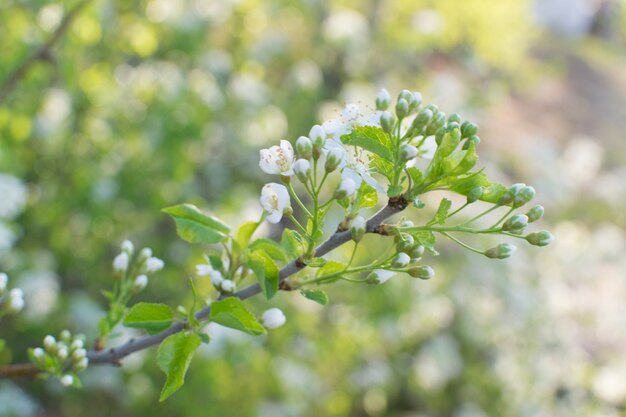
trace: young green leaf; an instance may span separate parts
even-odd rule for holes
[[[201,342],[201,338],[195,333],[179,332],[168,337],[163,341],[159,347],[157,354],[157,362],[160,369],[165,373],[167,377],[161,393],[159,401],[163,401],[179,389],[184,383],[184,378],[192,358],[193,354]]]
[[[344,271],[347,267],[347,265],[343,263],[330,260],[332,261],[327,261],[322,267],[318,269],[317,276],[329,275],[335,273]]]
[[[294,259],[302,255],[303,251],[303,244],[304,240],[298,233],[290,229],[284,229],[281,239],[281,245],[285,250],[290,257]]]
[[[287,255],[284,250],[282,246],[278,243],[272,240],[264,238],[261,238],[254,241],[249,247],[252,252],[259,250],[262,250],[268,254],[272,259],[280,261],[287,261]]]
[[[263,293],[269,301],[278,291],[279,277],[279,270],[269,255],[264,250],[258,250],[249,254],[248,265],[254,273],[261,287]]]
[[[503,194],[507,191],[507,187],[501,184],[495,183],[491,183],[483,172],[476,172],[459,179],[451,179],[448,187],[455,192],[462,195],[467,195],[476,187],[480,186],[484,188],[483,194],[481,195],[480,200],[492,203],[497,203]]]
[[[440,224],[444,224],[446,220],[448,214],[449,208],[450,210],[452,204],[451,200],[444,197],[441,201],[437,211],[434,217],[431,221],[427,223],[427,225]]]
[[[124,326],[134,328],[140,328],[145,330],[151,334],[156,334],[168,328],[172,323],[174,319],[174,311],[168,306],[163,304],[153,303],[146,303],[142,302],[134,305],[126,316],[123,322]]]
[[[430,253],[434,256],[437,256],[439,253],[435,250],[434,246],[436,241],[434,234],[430,231],[426,231],[420,230],[422,231],[411,232],[411,234],[414,238],[415,242],[423,246]]]
[[[192,243],[211,244],[218,243],[225,240],[230,231],[229,227],[218,219],[202,212],[195,206],[190,204],[182,204],[163,209],[162,211],[170,215],[174,220],[176,224],[178,234],[182,239]]]
[[[252,236],[258,227],[260,223],[258,222],[246,222],[241,224],[238,229],[236,235],[236,242],[239,244],[240,248],[245,249],[249,242]]]
[[[249,312],[241,300],[235,297],[229,297],[211,304],[210,320],[221,325],[238,330],[253,335],[265,334],[265,328],[261,325],[253,314]]]
[[[376,206],[378,202],[378,192],[364,181],[363,181],[359,189],[354,203],[357,208],[370,208]]]
[[[352,145],[360,147],[386,160],[392,160],[391,141],[389,137],[381,128],[372,126],[362,126],[353,130],[351,135],[344,135],[342,139],[346,145]]]
[[[310,267],[313,268],[317,268],[322,267],[327,263],[327,259],[316,257],[318,258],[313,258],[305,260],[305,264]]]
[[[320,290],[316,290],[304,289],[302,291],[301,289],[301,294],[306,298],[310,300],[314,301],[322,305],[327,305],[329,300],[327,295],[324,291]]]

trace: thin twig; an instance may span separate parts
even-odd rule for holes
[[[38,49],[31,55],[26,58],[20,65],[7,76],[0,86],[0,105],[4,102],[8,96],[18,84],[20,80],[26,76],[35,63],[42,61],[49,60],[51,51],[67,31],[71,24],[78,14],[91,0],[82,0],[72,9],[67,13],[49,40]]]

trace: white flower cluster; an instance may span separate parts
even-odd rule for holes
[[[126,239],[121,246],[121,252],[113,259],[113,267],[114,271],[124,277],[130,274],[134,275],[133,288],[136,291],[142,291],[147,285],[149,280],[148,275],[152,274],[161,270],[165,266],[164,261],[156,257],[152,256],[152,250],[149,248],[143,248],[137,255],[133,261],[133,255],[135,251],[133,243]]]
[[[80,335],[73,335],[68,330],[64,330],[60,333],[58,341],[53,335],[47,335],[43,340],[43,347],[37,347],[29,350],[29,355],[32,362],[40,369],[45,372],[55,375],[64,386],[73,386],[77,381],[76,374],[86,369],[88,365],[87,351],[84,347],[83,337]]]
[[[231,279],[225,278],[221,271],[214,268],[211,264],[209,259],[207,259],[207,264],[202,264],[196,265],[196,272],[198,276],[209,276],[211,282],[216,289],[222,293],[229,294],[233,294],[236,290],[236,283]]]
[[[8,277],[6,273],[0,273],[0,316],[5,313],[9,314],[13,314],[17,313],[23,309],[25,305],[23,291],[19,288],[13,288],[7,292],[8,286]]]

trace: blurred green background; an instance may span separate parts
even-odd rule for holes
[[[83,374],[85,390],[63,390],[56,381],[0,381],[0,416],[389,416],[393,417],[574,416],[626,416],[626,168],[626,3],[621,0],[330,0],[160,0],[116,1],[92,0],[72,19],[65,34],[0,100],[0,266],[26,294],[27,309],[19,316],[2,319],[0,334],[10,347],[0,352],[0,364],[23,361],[27,347],[40,345],[44,335],[66,328],[92,336],[105,305],[100,291],[111,286],[111,261],[123,238],[150,248],[167,263],[139,299],[164,301],[173,306],[190,302],[186,281],[202,252],[177,239],[172,223],[158,210],[185,201],[209,209],[234,224],[258,218],[258,191],[270,178],[258,170],[258,149],[307,133],[311,125],[333,116],[345,102],[371,103],[379,88],[417,90],[447,113],[457,111],[481,125],[480,161],[497,181],[532,183],[547,213],[543,226],[555,232],[557,242],[545,249],[522,247],[510,261],[494,262],[440,241],[441,256],[429,261],[438,273],[433,281],[421,282],[398,276],[384,286],[366,287],[338,284],[328,288],[331,303],[325,309],[292,293],[280,294],[273,303],[286,311],[288,324],[258,339],[217,327],[209,329],[214,341],[196,354],[184,388],[162,405],[156,401],[164,377],[156,367],[153,348],[125,359],[123,368],[92,367]],[[32,53],[51,38],[75,3],[39,0],[1,0],[0,15],[0,85]],[[250,308],[259,313],[268,303],[254,299]],[[367,237],[372,252],[379,250],[380,239]],[[407,217],[423,222],[424,215],[413,209]]]

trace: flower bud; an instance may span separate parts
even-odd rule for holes
[[[85,357],[84,358],[75,363],[73,367],[74,372],[81,372],[87,368],[88,366],[88,359],[89,358]]]
[[[9,296],[7,301],[6,308],[8,312],[13,314],[17,313],[22,310],[24,306],[23,291],[18,288],[14,288],[9,292]]]
[[[435,134],[438,130],[444,126],[445,121],[446,117],[445,113],[441,112],[436,112],[438,113],[434,113],[425,131],[425,136],[430,136]]]
[[[513,205],[515,207],[520,207],[529,202],[533,199],[536,193],[534,188],[531,186],[525,186],[515,195]]]
[[[310,179],[311,167],[308,159],[298,159],[293,165],[293,169],[296,176],[301,182],[307,184],[309,177]]]
[[[395,125],[395,117],[392,112],[386,111],[381,114],[380,121],[381,126],[383,130],[384,131],[388,133],[392,133],[393,130]]]
[[[276,308],[272,308],[265,311],[262,315],[262,322],[265,327],[269,329],[275,329],[281,326],[286,322],[286,318],[284,314],[280,309]]]
[[[312,155],[312,151],[313,147],[312,141],[306,136],[300,136],[296,142],[296,150],[299,157],[305,159],[310,159]]]
[[[517,195],[521,189],[525,187],[525,184],[521,183],[518,183],[514,184],[503,194],[498,202],[499,205],[508,205],[512,203]]]
[[[47,335],[43,340],[43,345],[46,351],[53,353],[56,351],[56,347],[57,347],[55,338],[51,335]]]
[[[221,291],[224,293],[231,294],[235,292],[236,290],[236,286],[235,282],[229,279],[225,279],[227,280],[223,280],[220,286]]]
[[[80,339],[74,339],[70,347],[72,350],[83,349],[84,345],[84,342]]]
[[[480,186],[477,186],[470,190],[470,191],[467,196],[467,204],[470,204],[475,202],[481,198],[484,192],[484,188]]]
[[[531,244],[537,246],[546,246],[550,244],[554,240],[554,236],[550,232],[546,231],[541,231],[537,232],[531,233],[526,236],[526,240]]]
[[[134,249],[134,247],[133,243],[129,240],[125,240],[122,242],[121,249],[123,252],[127,252],[129,255],[133,253]]]
[[[402,98],[399,98],[396,104],[395,111],[398,118],[401,119],[408,115],[409,111],[409,103],[406,99]]]
[[[428,124],[431,120],[433,116],[433,112],[427,108],[420,111],[414,119],[411,128],[418,134],[422,132],[422,131]]]
[[[366,281],[366,282],[374,284],[382,284],[390,279],[394,274],[394,272],[380,269],[378,269],[373,271],[367,276]]]
[[[417,266],[409,269],[408,272],[410,276],[424,280],[428,280],[434,277],[435,273],[433,269],[429,266]]]
[[[540,205],[536,205],[530,209],[526,214],[528,218],[529,223],[535,222],[536,221],[542,218],[544,214],[544,208]]]
[[[411,258],[414,261],[418,260],[423,256],[424,250],[424,246],[417,244],[419,245],[415,245],[409,250],[408,254]]]
[[[447,120],[448,122],[448,124],[453,123],[455,123],[460,124],[462,119],[461,120],[461,116],[457,113],[453,113],[449,115]]]
[[[489,249],[484,252],[484,255],[489,258],[496,259],[504,259],[510,257],[517,247],[507,243],[503,243],[505,244],[500,244],[493,248]]]
[[[0,296],[2,296],[6,290],[8,283],[8,277],[6,273],[0,273]]]
[[[350,230],[351,230],[352,239],[356,242],[359,242],[362,238],[366,231],[366,220],[361,216],[356,216],[352,221]]]
[[[219,288],[224,280],[224,278],[221,272],[217,270],[211,270],[209,274],[211,283],[216,287]]]
[[[74,351],[71,358],[73,362],[78,362],[84,358],[86,357],[86,350],[81,348]]]
[[[403,99],[409,103],[412,101],[413,97],[412,92],[406,89],[401,91],[400,92],[398,95],[398,101],[402,99]]]
[[[148,283],[148,279],[147,275],[143,274],[141,274],[135,278],[133,286],[135,290],[140,291],[146,288],[146,287]]]
[[[61,361],[65,361],[65,358],[66,360],[68,356],[68,352],[66,348],[64,347],[59,348],[56,353],[57,358]]]
[[[462,150],[468,150],[473,143],[474,147],[476,147],[480,143],[480,139],[478,136],[474,135],[469,138],[463,143]]]
[[[32,352],[34,358],[38,360],[40,360],[44,359],[45,355],[45,351],[41,348],[37,347],[38,348],[34,348]]]
[[[376,103],[376,109],[382,111],[386,111],[389,106],[391,98],[389,92],[384,88],[382,88],[379,92],[376,98],[375,105]]]
[[[523,214],[517,214],[512,216],[503,223],[502,229],[506,231],[519,230],[525,228],[528,224],[528,217]]]
[[[343,178],[337,189],[335,190],[334,194],[334,198],[338,200],[348,197],[354,194],[356,190],[356,184],[352,179],[348,178]]]
[[[400,152],[400,156],[401,160],[405,161],[409,161],[417,156],[418,152],[417,148],[412,145],[406,144],[401,146]]]
[[[129,261],[129,256],[127,252],[122,252],[115,257],[113,263],[113,267],[116,272],[122,273],[126,271],[128,267]]]
[[[66,387],[72,386],[74,382],[74,378],[72,375],[66,374],[67,375],[63,375],[60,379],[61,384]]]
[[[412,92],[411,95],[411,100],[409,100],[409,111],[412,112],[418,109],[422,102],[422,97],[421,93],[417,92]]]
[[[468,138],[477,134],[478,130],[478,126],[470,121],[466,121],[462,123],[461,128],[461,132],[462,138]]]
[[[456,122],[448,122],[446,126],[446,131],[448,132],[452,132],[456,129],[459,129],[460,131],[460,125]]]
[[[140,251],[139,259],[140,261],[144,261],[149,258],[152,257],[152,252],[151,248],[146,248],[148,247],[144,248]]]
[[[309,133],[309,137],[311,141],[314,148],[321,149],[324,145],[326,138],[326,134],[323,128],[319,125],[314,125],[311,129]]]
[[[410,262],[410,256],[404,252],[400,252],[393,258],[391,266],[395,269],[401,269],[407,267]]]
[[[145,264],[145,269],[147,273],[153,273],[163,269],[164,265],[164,261],[158,258],[154,257],[149,257],[151,258],[148,258]]]
[[[403,252],[407,253],[411,250],[415,243],[413,236],[409,235],[404,235],[397,241],[396,246],[396,250],[399,252]]]
[[[344,157],[345,153],[342,148],[336,147],[330,150],[326,156],[325,169],[327,173],[333,172],[339,166],[342,161]]]
[[[59,339],[65,343],[69,343],[71,340],[71,333],[69,330],[65,329],[61,331],[59,335]]]
[[[400,227],[414,227],[414,223],[412,221],[408,220],[405,220],[400,223]]]

